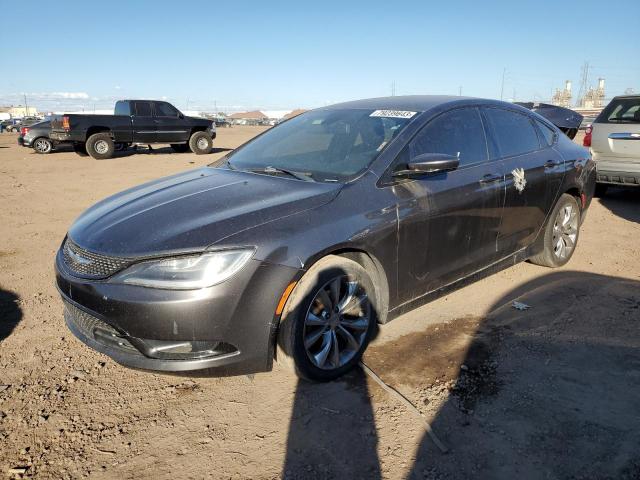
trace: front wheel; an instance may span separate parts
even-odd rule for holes
[[[563,194],[559,199],[551,214],[543,232],[540,233],[538,249],[541,252],[529,259],[532,263],[553,268],[563,266],[569,261],[575,250],[579,235],[581,211],[576,198],[568,194]]]
[[[338,378],[357,365],[373,334],[378,317],[374,285],[367,271],[359,264],[351,260],[335,256],[327,256],[313,265],[296,286],[288,301],[283,314],[278,336],[279,350],[291,360],[299,377],[315,381],[328,381]]]
[[[47,138],[37,138],[33,143],[33,147],[36,153],[42,154],[46,154],[50,153],[53,149],[53,144],[51,140]]]
[[[213,141],[210,135],[207,132],[199,131],[192,134],[189,140],[189,146],[192,152],[196,154],[207,154],[211,152],[212,148],[212,143]]]

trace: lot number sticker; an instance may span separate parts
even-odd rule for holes
[[[388,110],[377,110],[370,114],[370,117],[379,117],[400,118],[412,118],[417,112],[410,111]]]

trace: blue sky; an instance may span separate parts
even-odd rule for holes
[[[114,1],[31,1],[26,8],[24,2],[2,2],[3,41],[14,38],[15,49],[0,48],[0,104],[22,104],[19,94],[26,91],[29,101],[42,109],[109,108],[117,97],[165,98],[183,109],[213,110],[214,103],[222,110],[310,108],[344,100],[389,95],[394,81],[396,94],[458,94],[460,86],[464,95],[499,98],[502,74],[506,67],[504,99],[548,100],[554,88],[562,87],[565,79],[572,79],[577,94],[582,63],[591,63],[590,85],[601,75],[607,80],[607,96],[623,93],[629,87],[640,93],[640,36],[636,30],[640,13],[640,1],[536,1],[356,2],[341,1],[301,2],[278,2]]]

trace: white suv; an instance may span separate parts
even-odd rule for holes
[[[625,96],[615,97],[600,114],[591,126],[586,129],[583,145],[591,148],[592,155],[597,167],[597,187],[598,193],[603,194],[608,185],[633,186],[640,187],[640,95]]]

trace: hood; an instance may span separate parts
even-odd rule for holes
[[[570,109],[549,104],[529,102],[514,102],[517,104],[533,111],[542,116],[555,125],[572,139],[573,139],[583,119],[582,115]]]
[[[213,168],[201,168],[148,183],[117,194],[98,203],[87,210],[76,220],[69,231],[69,237],[82,248],[101,254],[125,257],[151,256],[201,250],[235,233],[322,205],[332,200],[341,188],[340,184],[307,182],[286,178]]]

